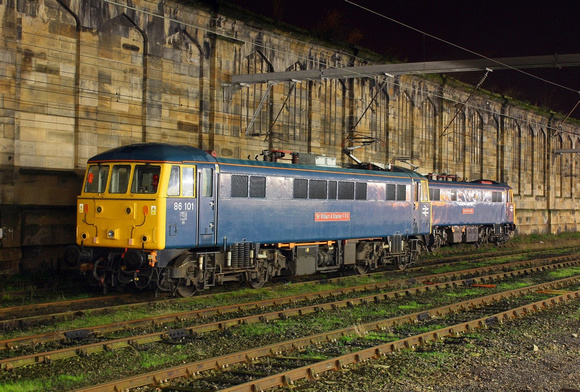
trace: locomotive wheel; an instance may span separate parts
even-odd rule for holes
[[[186,269],[186,278],[182,278],[178,279],[175,291],[181,297],[191,297],[197,293],[197,289],[195,276],[196,270],[195,259],[192,255],[186,254],[181,256],[176,260],[174,264],[174,268],[182,268]]]
[[[362,275],[367,274],[370,268],[369,265],[366,261],[361,261],[363,262],[357,262],[354,267],[354,270],[357,274]]]
[[[440,248],[442,243],[442,239],[440,235],[438,234],[436,234],[433,239],[432,243],[428,248],[430,252],[435,253]]]
[[[196,294],[197,290],[197,288],[194,283],[190,280],[186,278],[182,279],[179,279],[176,289],[177,294],[181,297],[190,297]]]
[[[395,265],[397,269],[402,271],[403,270],[407,267],[409,263],[407,262],[406,261],[406,257],[404,256],[397,256],[395,260]]]
[[[249,286],[255,289],[258,289],[263,287],[265,283],[269,280],[269,273],[267,265],[263,263],[259,263],[257,267],[257,274],[254,274],[254,278],[250,277],[250,272],[247,273],[247,282]]]
[[[403,270],[408,266],[414,262],[412,255],[412,252],[408,251],[404,253],[404,254],[395,258],[395,265],[397,269],[402,271]]]

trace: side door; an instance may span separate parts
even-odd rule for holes
[[[507,222],[511,222],[515,223],[515,206],[513,198],[513,190],[509,189],[506,194],[507,198],[506,209],[506,216]]]
[[[172,165],[170,171],[170,177],[168,182],[167,197],[167,224],[166,247],[171,248],[176,248],[195,247],[197,244],[197,212],[198,204],[195,198],[195,181],[196,167],[187,165]]]
[[[210,164],[199,164],[197,168],[198,190],[198,246],[214,246],[216,243],[216,220],[217,208],[216,204],[217,182],[217,166]]]
[[[428,184],[426,180],[413,180],[413,234],[427,234],[431,232],[431,204],[429,198]]]

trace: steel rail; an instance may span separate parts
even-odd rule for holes
[[[243,351],[202,360],[188,364],[138,375],[85,388],[79,389],[78,392],[117,391],[149,385],[159,386],[167,380],[180,377],[191,377],[198,373],[209,370],[219,370],[234,364],[251,361],[266,356],[276,355],[283,352],[302,348],[309,345],[325,342],[333,342],[344,336],[369,332],[375,330],[381,331],[393,326],[400,325],[436,316],[440,316],[494,302],[504,299],[537,291],[560,287],[580,282],[580,276],[574,277],[498,293],[445,306],[420,312],[340,329],[315,335],[308,336]],[[384,346],[399,347],[397,343],[390,343]],[[455,328],[445,328],[454,333]],[[573,295],[578,296],[580,291],[576,291]],[[407,343],[416,341],[404,339]],[[362,351],[360,355],[364,355],[366,351]]]
[[[382,357],[402,349],[410,349],[443,339],[450,336],[456,336],[463,333],[485,328],[496,323],[502,323],[507,320],[514,319],[532,312],[537,311],[571,300],[580,298],[580,290],[571,293],[567,293],[549,300],[543,300],[489,316],[428,332],[370,348],[363,349],[359,351],[290,370],[274,375],[242,384],[220,390],[224,392],[249,392],[262,391],[269,388],[292,385],[295,381],[305,379],[317,379],[320,374],[329,371],[337,371],[349,366]]]
[[[182,337],[226,329],[238,325],[258,323],[295,316],[300,316],[317,312],[355,306],[371,302],[377,302],[399,297],[430,291],[463,286],[469,286],[477,282],[483,283],[549,269],[562,267],[571,263],[569,262],[564,264],[560,263],[547,266],[532,267],[516,271],[503,272],[491,275],[450,282],[434,283],[417,287],[403,289],[381,294],[375,294],[357,298],[336,301],[332,302],[253,315],[188,327],[175,331],[165,331],[89,344],[41,353],[32,354],[0,360],[0,369],[11,369],[23,366],[49,362],[77,356],[84,356],[103,351],[110,351],[135,345],[162,341],[166,339],[171,339],[172,334]],[[579,264],[579,260],[572,264]]]
[[[88,310],[93,314],[110,311],[111,306],[84,309],[68,310],[64,312],[23,317],[13,318],[8,318],[12,314],[20,314],[30,311],[37,312],[39,308],[47,309],[51,307],[65,307],[76,304],[88,303],[103,300],[115,300],[120,298],[133,296],[130,294],[123,294],[118,296],[100,297],[85,299],[73,300],[27,305],[5,308],[0,308],[0,315],[4,314],[4,320],[0,319],[0,330],[7,330],[30,327],[36,325],[44,323],[51,323],[69,320],[77,317],[83,312]],[[429,264],[413,268],[408,268],[404,271],[393,271],[399,273],[417,271],[429,267],[449,265],[454,264],[447,261],[443,263]],[[134,307],[145,306],[151,303],[150,301],[113,305],[121,307]],[[52,341],[65,338],[62,334],[54,339],[50,338],[46,341],[40,337],[33,342]],[[473,258],[469,258],[469,260],[475,260],[485,257],[490,257],[490,253],[484,254],[475,254]],[[499,255],[495,254],[491,258],[510,256],[515,253],[511,251],[509,252],[502,252]],[[323,279],[324,282],[340,282],[346,278],[335,278]],[[168,299],[154,301],[157,303],[171,302],[181,300],[179,299],[172,298]],[[386,271],[379,271],[366,275],[371,276],[384,274]],[[197,299],[210,297],[215,294],[208,294],[201,296],[194,297]],[[3,341],[0,341],[0,349],[8,348]],[[459,257],[455,256],[448,259],[459,259]],[[526,251],[534,253],[542,252],[541,251]]]
[[[402,279],[386,282],[373,283],[345,288],[341,288],[314,293],[265,300],[198,310],[182,312],[117,323],[106,324],[89,328],[53,332],[31,336],[19,337],[0,341],[0,349],[10,349],[25,345],[46,343],[60,340],[65,341],[71,336],[96,336],[117,331],[164,324],[172,322],[180,322],[195,319],[202,319],[208,317],[246,310],[259,309],[275,306],[279,306],[357,292],[361,292],[384,289],[404,285],[411,285],[420,282],[429,282],[431,286],[435,282],[450,279],[460,279],[466,276],[477,275],[484,273],[489,273],[501,269],[517,268],[526,265],[541,264],[533,268],[563,268],[580,263],[580,258],[574,261],[572,256],[560,256],[552,259],[556,260],[569,260],[567,261],[560,261],[553,264],[542,264],[547,260],[528,260],[493,266],[489,266],[466,270],[449,272],[442,274],[435,274],[409,279]]]
[[[90,298],[52,302],[38,303],[27,305],[16,306],[12,307],[0,308],[0,316],[5,317],[13,313],[16,314],[25,312],[29,311],[33,311],[37,312],[41,309],[45,309],[53,307],[69,307],[73,305],[87,303],[109,300],[110,301],[121,299],[132,296],[131,294],[120,294],[122,295],[108,296],[102,296]]]

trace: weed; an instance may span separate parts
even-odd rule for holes
[[[529,286],[533,283],[531,283],[526,280],[522,281],[514,282],[503,282],[498,285],[498,287],[502,290],[508,291],[510,290],[514,290],[525,287]]]
[[[482,295],[487,292],[486,291],[482,289],[472,288],[462,290],[458,291],[452,291],[444,293],[444,295],[445,295],[452,298],[460,298],[465,297],[478,296]]]
[[[0,392],[22,392],[39,391],[46,390],[49,386],[47,385],[46,380],[24,380],[20,382],[12,382],[4,384],[0,384]]]
[[[580,267],[572,267],[568,268],[549,271],[548,274],[549,277],[555,279],[562,279],[566,278],[580,274]]]
[[[410,303],[400,305],[397,307],[401,310],[418,310],[424,307],[424,305],[423,304],[419,304],[415,301],[408,302]]]
[[[189,357],[184,353],[180,354],[172,353],[151,353],[143,350],[140,354],[140,365],[146,369],[155,368],[166,365],[173,362],[186,360]]]

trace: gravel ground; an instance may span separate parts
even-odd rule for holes
[[[576,301],[495,327],[452,339],[413,351],[404,351],[382,359],[355,366],[343,371],[323,374],[318,381],[301,383],[294,389],[300,391],[463,391],[551,391],[580,392],[580,304]]]

